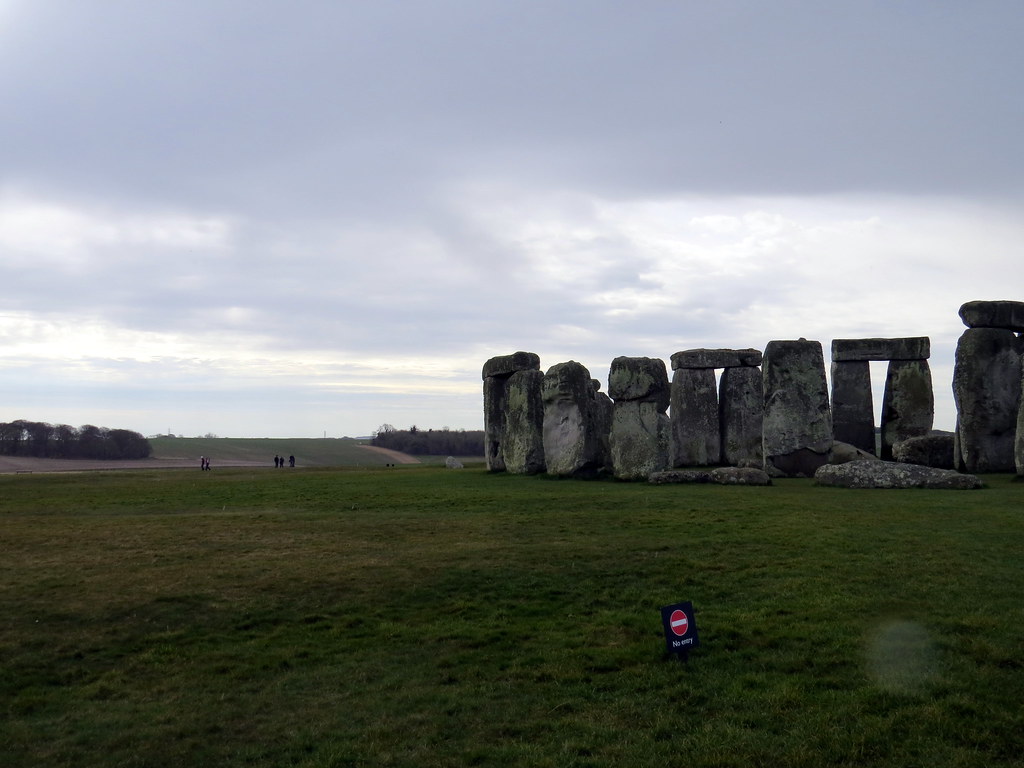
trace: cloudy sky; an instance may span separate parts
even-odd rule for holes
[[[975,299],[1024,299],[1024,5],[1017,0],[715,0],[520,0],[0,0],[0,421],[26,419],[191,435],[315,437],[369,434],[379,425],[482,429],[481,366],[489,357],[521,350],[539,353],[543,368],[574,358],[605,383],[611,359],[620,355],[661,357],[696,347],[763,348],[771,339],[820,339],[827,357],[832,338],[931,336],[937,428],[952,429],[951,371],[961,303]],[[885,365],[872,364],[878,406]]]

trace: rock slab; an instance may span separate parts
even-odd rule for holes
[[[763,465],[762,447],[764,402],[762,373],[758,367],[735,367],[726,369],[722,372],[719,388],[719,424],[721,432],[721,462],[731,466]]]
[[[670,359],[672,370],[694,368],[727,369],[737,367],[759,367],[762,362],[762,351],[753,348],[740,350],[730,349],[698,349],[686,350],[674,353]]]
[[[764,401],[763,444],[764,469],[772,476],[813,476],[818,467],[825,463],[833,440],[831,415],[822,348],[819,342],[802,340],[770,341],[765,350],[762,368]]]
[[[924,360],[930,358],[930,337],[905,337],[901,338],[833,339],[831,352],[832,362],[873,361],[910,360]]]
[[[574,360],[551,366],[544,376],[542,384],[542,398],[544,410],[542,435],[546,469],[548,474],[567,477],[594,477],[611,467],[607,447],[610,422],[593,386],[594,381],[586,367]]]
[[[663,361],[655,358],[637,357],[617,357],[612,362],[609,375],[609,392],[614,402],[609,442],[613,473],[616,478],[627,480],[647,479],[651,474],[668,468],[671,438],[670,420],[666,412],[671,398],[667,372]]]
[[[982,484],[977,476],[910,464],[868,460],[836,465],[824,465],[817,470],[814,476],[817,485],[850,488],[893,489],[920,488],[946,490],[968,490],[981,488]]]
[[[717,465],[720,461],[721,452],[717,385],[714,368],[679,368],[674,371],[670,393],[671,421],[671,466],[677,467]]]
[[[854,446],[863,451],[874,454],[876,449],[873,400],[870,373],[870,363],[866,361],[834,361],[831,365],[832,388],[831,399],[834,439]]]
[[[944,433],[909,438],[894,444],[892,450],[893,458],[896,462],[912,464],[942,469],[954,469],[954,443],[955,439],[953,433]]]
[[[894,360],[889,363],[884,390],[881,423],[881,459],[892,459],[892,448],[895,443],[909,438],[928,435],[933,425],[934,409],[934,398],[929,363],[925,360]]]
[[[953,375],[953,391],[957,412],[957,423],[954,461],[957,469],[974,473],[997,472],[1013,472],[1015,468],[1015,443],[1022,391],[1022,369],[1021,356],[1024,351],[1024,340],[1008,329],[984,328],[968,328],[961,336],[957,345]]]
[[[1003,300],[999,301],[973,301],[967,302],[960,307],[959,315],[964,323],[968,328],[996,328],[1009,330],[1020,333],[1024,331],[1024,302]]]

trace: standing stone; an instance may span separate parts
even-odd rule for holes
[[[972,473],[997,472],[1011,472],[1015,470],[1015,445],[1021,397],[1021,355],[1024,350],[1024,341],[1011,330],[990,328],[969,328],[960,337],[956,351],[953,378],[953,392],[957,410],[957,428],[955,449],[957,468]]]
[[[876,450],[873,402],[870,375],[870,365],[868,361],[834,362],[831,366],[832,388],[831,401],[834,439],[848,444],[874,455]]]
[[[722,462],[730,466],[763,465],[762,448],[762,434],[764,401],[761,369],[754,367],[725,368],[721,376],[719,402],[719,419],[721,435]]]
[[[518,371],[535,370],[539,371],[540,364],[539,355],[520,351],[509,355],[493,357],[485,362],[482,372],[483,385],[485,446],[485,456],[488,469],[495,472],[506,470],[504,450],[507,416],[509,378]]]
[[[801,339],[797,341],[770,341],[765,350],[762,369],[764,392],[763,454],[766,472],[774,476],[813,476],[818,467],[826,463],[833,440],[832,424],[822,348],[819,342]]]
[[[1022,394],[1018,410],[1018,415],[1015,440],[1015,460],[1016,472],[1019,479],[1024,477],[1024,359],[1022,359]]]
[[[706,466],[718,464],[721,458],[721,441],[716,376],[713,368],[679,368],[674,371],[670,394],[671,422],[671,467]]]
[[[669,403],[669,383],[664,363],[661,359],[618,357],[612,361],[609,377],[609,393],[614,401],[614,406],[610,436],[610,447],[613,472],[617,478],[627,480],[645,480],[652,473],[666,469],[669,461],[670,423],[666,413]]]
[[[516,372],[509,377],[506,398],[506,416],[503,452],[506,471],[516,474],[535,474],[545,471],[543,436],[543,424],[544,410],[542,398],[543,373],[538,370],[525,370]]]
[[[504,472],[506,468],[502,449],[504,444],[506,413],[506,404],[507,378],[491,377],[485,377],[483,381],[485,451],[486,464],[489,471],[496,472]]]
[[[552,366],[543,377],[542,398],[544,406],[543,431],[543,443],[546,469],[549,474],[560,476],[596,476],[607,467],[607,418],[593,388],[593,380],[587,368],[574,360]]]
[[[930,368],[927,360],[891,360],[888,367],[883,398],[881,422],[881,459],[892,460],[894,444],[908,438],[928,435],[933,425],[934,411],[934,398]]]
[[[612,469],[610,446],[610,434],[613,418],[614,405],[610,397],[600,390],[601,383],[596,379],[591,379],[591,395],[592,401],[591,412],[594,423],[594,429],[600,437],[600,454],[603,460],[603,469],[610,473]]]

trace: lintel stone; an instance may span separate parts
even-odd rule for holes
[[[1007,329],[1020,333],[1024,331],[1024,302],[1002,300],[1000,301],[969,301],[962,305],[959,311],[959,315],[968,328],[979,328],[983,327]]]
[[[851,339],[833,339],[832,344],[832,362],[911,360],[927,360],[930,356],[930,339],[926,336],[922,337]]]
[[[540,357],[535,353],[519,351],[509,355],[499,356],[486,360],[482,370],[482,378],[486,379],[490,377],[507,377],[518,371],[533,370],[540,370]]]
[[[730,349],[694,349],[677,352],[671,356],[671,366],[673,370],[686,369],[711,369],[746,367],[756,367],[761,365],[762,359],[762,351],[753,348],[740,350]]]

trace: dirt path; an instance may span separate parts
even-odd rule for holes
[[[397,463],[402,464],[418,464],[422,461],[411,455],[397,451],[380,447],[367,445],[359,445],[360,448],[382,454],[392,459]]]

